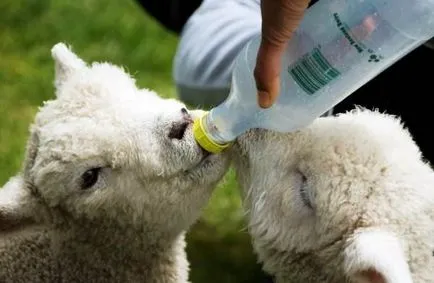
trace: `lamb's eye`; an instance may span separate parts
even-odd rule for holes
[[[309,190],[306,176],[301,173],[301,181],[300,190],[299,188],[301,198],[304,204],[308,207],[312,209],[313,209],[312,203],[311,200],[309,193],[310,193]]]
[[[96,182],[98,181],[99,173],[101,169],[102,168],[94,168],[89,170],[88,170],[82,175],[81,179],[81,189],[84,190],[88,189],[95,185]]]

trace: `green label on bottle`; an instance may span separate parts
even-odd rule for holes
[[[311,52],[305,55],[293,65],[289,67],[288,71],[292,77],[297,83],[307,94],[312,95],[325,86],[333,80],[340,76],[340,72],[335,68],[331,65],[321,52],[319,47],[315,47]]]

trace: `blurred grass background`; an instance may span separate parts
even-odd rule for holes
[[[56,43],[61,41],[71,45],[76,53],[87,61],[107,61],[124,66],[137,80],[138,86],[154,89],[163,96],[172,97],[176,95],[171,75],[172,61],[178,38],[165,30],[152,19],[132,0],[80,0],[76,1],[58,0],[0,0],[0,112],[2,117],[0,121],[0,187],[19,170],[23,157],[28,128],[39,106],[46,100],[53,98],[53,63],[50,56],[50,49]],[[248,235],[244,228],[243,215],[233,172],[231,170],[216,191],[203,216],[188,235],[188,254],[191,265],[191,279],[193,283],[210,282],[263,282],[263,276],[253,254]]]

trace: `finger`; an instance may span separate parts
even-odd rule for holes
[[[261,0],[262,27],[262,32],[261,43],[258,52],[256,64],[254,73],[258,92],[258,105],[263,108],[268,108],[272,106],[279,95],[281,62],[282,55],[292,34],[297,27],[303,16],[304,12],[308,5],[309,0]]]
[[[281,55],[284,49],[283,47],[276,47],[267,43],[263,41],[259,47],[256,65],[254,72],[254,75],[258,92],[258,103],[261,108],[268,108],[272,106],[277,98],[280,90],[280,79]]]

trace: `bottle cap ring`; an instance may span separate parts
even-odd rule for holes
[[[229,147],[230,143],[224,144],[219,144],[212,141],[208,134],[206,132],[204,128],[203,121],[207,114],[205,114],[200,118],[195,120],[193,124],[193,134],[196,141],[202,148],[211,153],[216,154],[222,151],[228,147]]]

